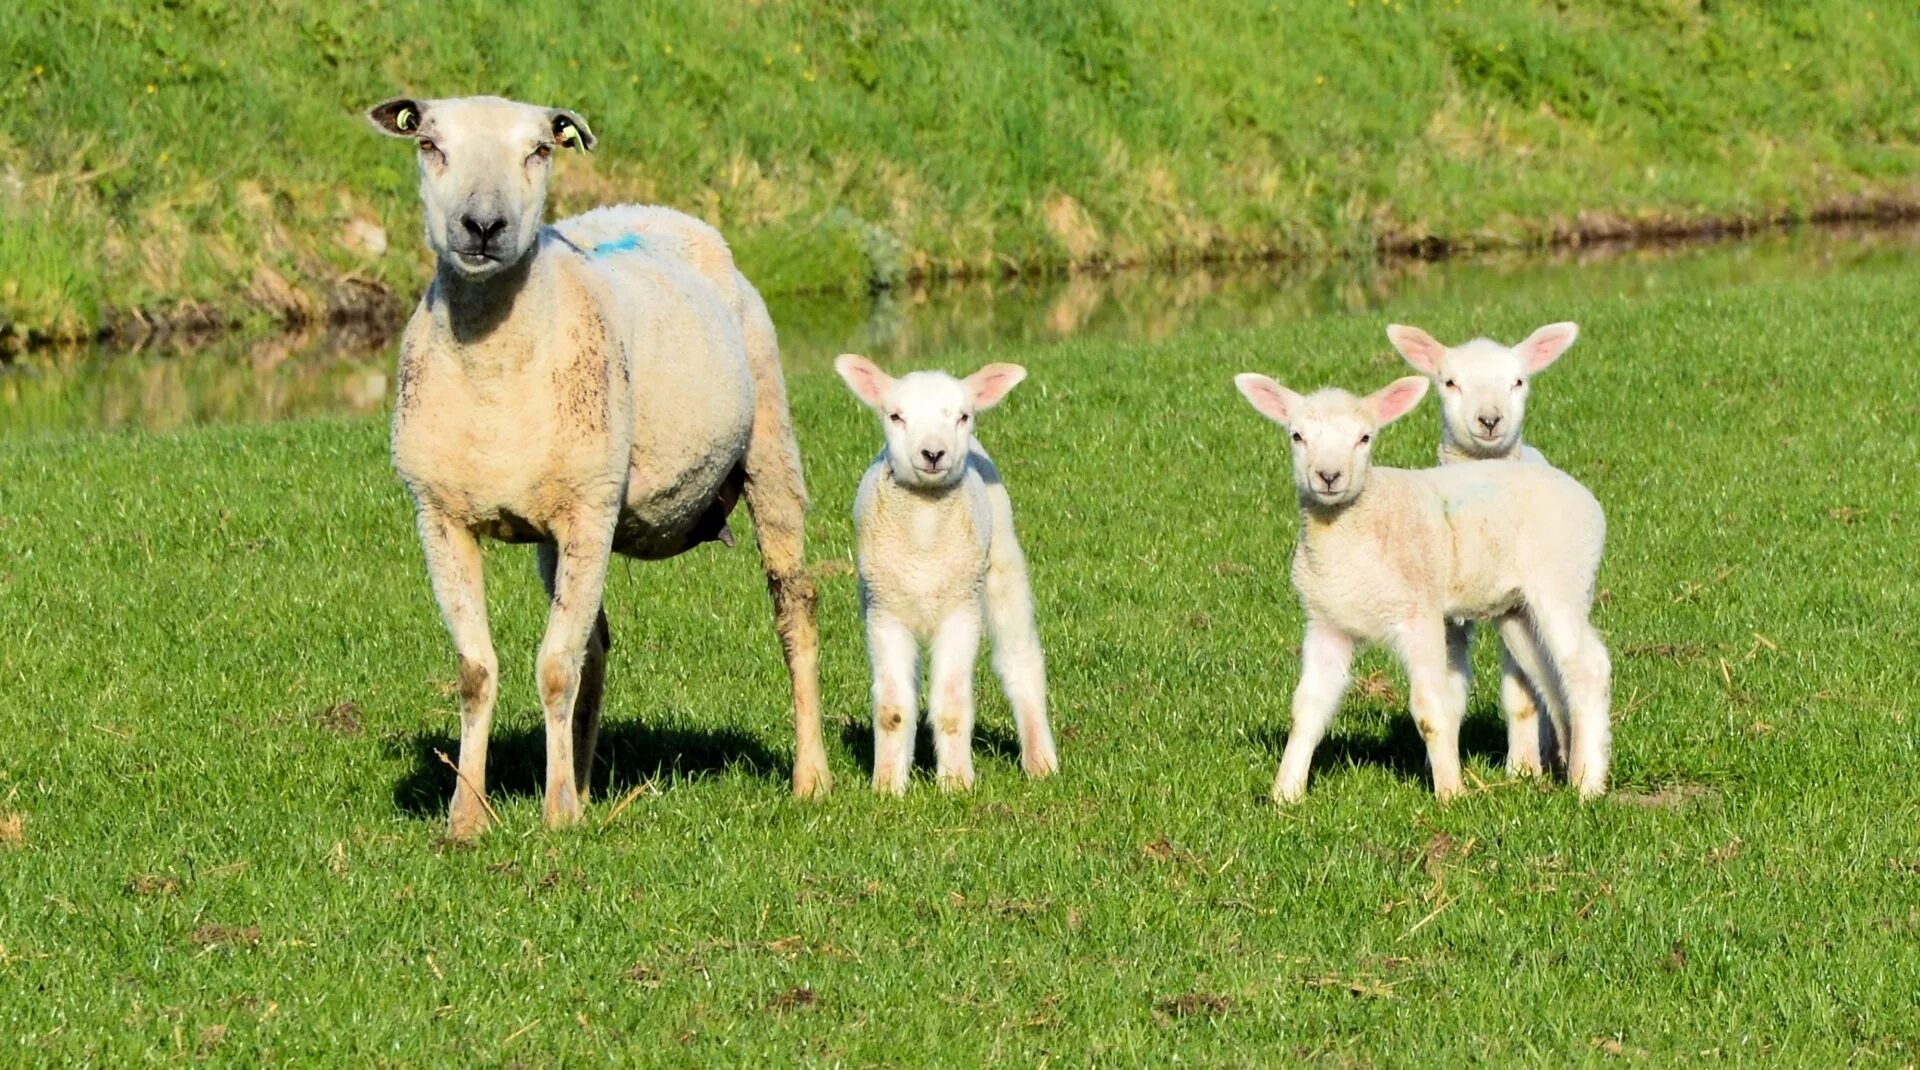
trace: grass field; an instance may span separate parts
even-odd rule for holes
[[[657,200],[700,213],[728,233],[750,275],[770,290],[865,289],[912,276],[1123,261],[1343,253],[1434,236],[1462,243],[1526,243],[1582,228],[1794,212],[1866,198],[1920,201],[1920,9],[1909,2],[1826,0],[1770,5],[1610,0],[1377,0],[1292,4],[1207,0],[1170,9],[1152,0],[851,3],[826,0],[609,5],[233,0],[17,0],[0,19],[0,334],[75,337],[136,308],[165,318],[304,317],[367,304],[364,283],[414,293],[425,273],[409,152],[365,130],[357,111],[389,95],[492,92],[580,109],[602,137],[601,152],[563,165],[555,187],[560,211],[618,199]]]
[[[920,776],[904,802],[865,793],[865,677],[846,512],[876,428],[824,367],[798,369],[792,387],[812,484],[836,795],[818,807],[788,800],[785,684],[753,553],[710,548],[663,566],[616,567],[607,761],[586,830],[554,836],[539,828],[537,715],[530,668],[542,612],[528,552],[494,551],[491,604],[506,677],[492,772],[504,826],[469,850],[440,841],[454,739],[453,667],[377,419],[0,442],[0,1036],[21,1061],[573,1065],[611,1057],[657,1063],[1264,1064],[1294,1058],[1336,1065],[1698,1061],[1911,1067],[1920,1056],[1920,843],[1917,516],[1920,368],[1909,357],[1920,281],[1905,264],[1840,277],[1558,302],[1396,300],[1384,310],[1136,345],[1102,340],[999,350],[1033,375],[981,430],[1013,488],[1048,643],[1065,775],[1033,785],[1018,777],[1004,703],[985,685],[979,790],[947,798]],[[1481,790],[1446,808],[1432,802],[1396,669],[1370,654],[1300,808],[1281,814],[1267,803],[1301,623],[1285,575],[1295,519],[1279,436],[1233,395],[1230,373],[1256,367],[1295,384],[1377,385],[1399,373],[1379,329],[1389,316],[1453,337],[1477,329],[1513,338],[1545,319],[1579,319],[1583,340],[1537,387],[1528,438],[1595,489],[1611,515],[1600,622],[1616,662],[1616,793],[1597,803],[1505,779],[1488,649],[1465,741]],[[1384,460],[1426,464],[1436,419],[1431,405],[1384,436]],[[961,371],[989,358],[961,351],[940,362]]]

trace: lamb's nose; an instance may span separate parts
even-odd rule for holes
[[[1482,427],[1487,435],[1494,434],[1503,417],[1497,414],[1492,416],[1484,415],[1476,417],[1477,421]]]
[[[482,250],[505,229],[506,223],[505,217],[480,218],[468,213],[461,220],[463,226],[472,237],[477,240]]]
[[[929,467],[937,466],[944,456],[946,451],[942,450],[922,450],[921,454]]]
[[[1340,472],[1335,472],[1317,471],[1316,474],[1324,485],[1325,489],[1331,491],[1342,475]]]

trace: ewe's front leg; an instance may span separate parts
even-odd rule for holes
[[[581,696],[583,663],[599,620],[614,523],[614,513],[577,515],[555,528],[557,558],[547,627],[536,664],[541,699],[545,714],[547,755],[544,817],[549,828],[575,825],[581,818],[585,778],[575,759],[575,708]],[[603,653],[595,673],[605,671]],[[591,748],[591,736],[582,741]]]
[[[866,621],[873,674],[873,731],[874,739],[872,789],[879,793],[902,795],[906,789],[913,756],[915,731],[917,726],[918,643],[910,628],[883,612],[869,608]]]
[[[982,619],[978,605],[956,610],[940,624],[933,639],[931,657],[931,693],[929,701],[930,720],[933,726],[937,784],[944,790],[968,790],[974,785],[974,772],[971,757],[971,738],[975,719],[973,677],[982,631]]]
[[[417,521],[432,587],[458,656],[458,687],[461,710],[461,731],[457,780],[449,813],[448,837],[457,840],[471,839],[486,828],[490,816],[485,802],[486,764],[491,718],[497,693],[498,667],[490,636],[484,592],[483,566],[477,538],[469,529],[423,508]]]
[[[1304,796],[1312,755],[1336,712],[1347,687],[1354,648],[1351,638],[1328,624],[1309,619],[1301,648],[1301,676],[1292,698],[1291,725],[1272,793],[1276,803],[1298,803]]]
[[[573,707],[573,753],[576,787],[583,803],[589,796],[592,771],[603,704],[606,667],[611,644],[610,631],[603,605],[598,612],[584,652],[576,698]],[[543,586],[551,600],[554,595],[559,556],[557,546],[551,543],[540,543],[537,552],[537,566]]]

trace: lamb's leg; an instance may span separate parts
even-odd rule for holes
[[[1290,730],[1272,792],[1276,803],[1294,803],[1303,798],[1312,756],[1338,708],[1349,682],[1349,669],[1355,648],[1351,638],[1325,622],[1309,620],[1302,643],[1300,680],[1293,693]]]
[[[1584,799],[1605,793],[1611,744],[1610,707],[1611,674],[1610,660],[1602,639],[1587,620],[1584,605],[1537,602],[1532,608],[1536,630],[1565,695],[1569,724],[1566,750],[1569,781]]]
[[[422,509],[417,520],[432,587],[457,652],[461,726],[457,781],[449,812],[448,837],[466,841],[484,831],[490,820],[485,800],[486,764],[491,718],[497,694],[498,667],[490,635],[484,592],[483,564],[477,537],[469,529]]]
[[[943,790],[967,790],[973,786],[974,774],[970,745],[974,723],[973,673],[981,637],[982,621],[978,607],[967,607],[948,616],[937,628],[932,642],[929,717],[933,727],[937,782]]]
[[[610,629],[602,606],[599,610],[583,656],[578,691],[573,711],[573,752],[576,787],[583,803],[590,795],[590,784],[604,697],[604,682],[610,643]],[[554,596],[558,554],[557,547],[551,543],[541,543],[537,551],[537,565],[542,583],[550,599]]]
[[[1436,796],[1444,801],[1461,794],[1464,789],[1458,743],[1466,703],[1447,660],[1447,640],[1443,623],[1420,621],[1408,625],[1394,636],[1394,644],[1407,670],[1411,711],[1426,746]]]
[[[574,713],[581,696],[587,651],[599,622],[614,525],[614,510],[594,511],[581,507],[564,523],[555,525],[557,559],[548,623],[537,660],[539,691],[545,714],[547,754],[544,817],[550,829],[577,824],[582,815],[582,783],[574,755],[576,734]],[[598,659],[599,671],[604,673],[604,657]]]
[[[794,795],[805,798],[823,797],[832,785],[823,736],[818,664],[819,639],[815,615],[816,592],[804,558],[805,491],[776,356],[770,383],[766,374],[758,375],[755,424],[745,462],[745,493],[774,606],[775,622],[791,680],[796,745],[792,781]]]
[[[988,630],[993,644],[993,663],[1013,713],[1021,746],[1022,765],[1029,777],[1043,777],[1058,771],[1059,762],[1048,718],[1044,656],[1036,625],[1026,563],[1011,526],[1011,508],[996,508],[985,588]]]
[[[1508,613],[1498,619],[1502,659],[1501,700],[1508,727],[1509,750],[1506,767],[1509,774],[1515,776],[1538,776],[1550,761],[1551,749],[1543,746],[1543,735],[1548,732],[1547,723],[1564,724],[1564,709],[1555,696],[1549,695],[1550,680],[1530,625],[1521,613]],[[1564,743],[1565,731],[1557,728],[1553,734]],[[1539,715],[1543,708],[1549,715],[1544,721]]]
[[[873,670],[873,724],[874,744],[872,786],[875,792],[904,795],[912,763],[917,722],[918,642],[909,628],[881,611],[869,608],[866,618],[870,656]]]

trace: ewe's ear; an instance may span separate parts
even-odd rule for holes
[[[1256,410],[1269,419],[1281,425],[1289,425],[1299,414],[1303,400],[1300,396],[1269,377],[1255,373],[1242,373],[1235,377],[1235,385]]]
[[[1404,415],[1418,404],[1429,390],[1430,380],[1423,376],[1408,376],[1397,380],[1366,398],[1364,402],[1377,427],[1385,426]]]
[[[597,140],[584,119],[576,113],[562,109],[551,109],[550,114],[551,127],[556,144],[588,152],[592,150]]]
[[[1020,365],[1009,363],[992,363],[980,369],[965,379],[962,384],[971,394],[975,410],[985,410],[995,405],[1026,377],[1026,370]]]
[[[1416,327],[1393,324],[1385,328],[1389,340],[1409,364],[1429,375],[1437,375],[1439,363],[1446,351],[1446,347],[1426,332]]]
[[[835,369],[846,383],[854,395],[871,407],[877,409],[881,407],[887,394],[895,381],[871,361],[861,356],[849,353],[835,359]]]
[[[372,107],[365,114],[370,124],[383,133],[396,137],[417,138],[424,122],[425,108],[420,102],[409,98],[395,98]]]
[[[1558,359],[1577,339],[1579,331],[1577,324],[1570,322],[1562,322],[1540,327],[1516,348],[1516,352],[1520,355],[1529,374],[1541,371]]]

